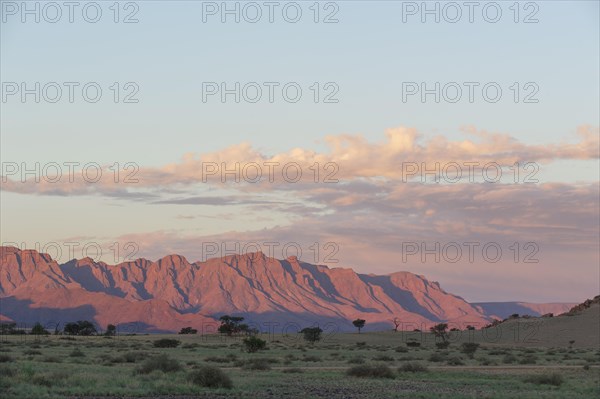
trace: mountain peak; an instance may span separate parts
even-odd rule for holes
[[[57,314],[68,315],[72,306],[92,312],[89,317],[110,311],[113,317],[129,321],[177,326],[178,320],[182,318],[192,325],[184,316],[194,317],[199,320],[218,314],[242,314],[253,322],[293,322],[301,325],[334,322],[343,330],[352,328],[348,321],[357,317],[368,319],[370,326],[388,326],[395,317],[412,323],[430,323],[468,318],[470,322],[487,322],[487,317],[482,312],[458,297],[444,292],[438,285],[410,272],[398,272],[387,276],[358,274],[353,269],[341,267],[331,268],[300,261],[297,256],[288,256],[284,261],[269,257],[261,251],[214,258],[191,264],[181,255],[171,254],[154,261],[139,259],[112,266],[86,258],[69,262],[60,266],[50,259],[37,261],[23,254],[29,253],[15,248],[5,250],[13,253],[2,262],[0,270],[0,296],[4,299],[19,296],[19,301],[8,300],[11,306],[3,306],[2,315],[14,319],[29,314],[40,316],[28,310],[31,303],[32,308],[56,309]],[[158,322],[150,317],[157,312],[164,314],[165,319]],[[146,303],[144,312],[138,313],[140,303]],[[63,302],[55,301],[59,298],[66,298]],[[22,265],[15,259],[23,259]]]

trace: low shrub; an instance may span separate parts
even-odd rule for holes
[[[373,358],[373,360],[377,361],[381,361],[392,362],[395,360],[394,358],[388,355],[378,355]]]
[[[307,362],[320,362],[322,359],[320,357],[312,355],[306,355],[300,360]]]
[[[419,357],[411,356],[403,356],[397,359],[400,361],[407,361],[420,360]]]
[[[207,362],[222,363],[228,363],[234,361],[235,359],[231,357],[215,356],[210,356],[203,359]]]
[[[296,368],[287,368],[282,370],[283,373],[303,373],[304,371],[300,368],[294,367]]]
[[[17,370],[14,369],[9,366],[3,366],[1,367],[0,368],[0,377],[7,378],[13,377],[17,374]]]
[[[503,357],[502,362],[505,364],[511,364],[516,362],[517,361],[517,357],[515,355],[508,353]]]
[[[0,363],[5,363],[12,362],[15,360],[11,356],[2,354],[1,356],[0,354]]]
[[[455,356],[447,359],[446,363],[448,364],[446,365],[455,366],[464,365],[464,363],[460,357],[456,356]]]
[[[140,360],[142,360],[148,357],[148,354],[145,352],[127,352],[121,356],[120,357],[120,362],[123,363],[135,363]]]
[[[364,364],[365,362],[364,358],[358,357],[353,357],[355,358],[351,358],[346,362],[349,364]]]
[[[402,347],[398,347],[394,350],[399,353],[404,353],[408,352],[408,349],[405,347],[404,347],[400,346]]]
[[[450,342],[446,341],[442,341],[444,342],[438,342],[435,344],[438,349],[446,349],[450,346]]]
[[[448,357],[448,352],[437,352],[431,354],[428,360],[432,362],[441,362],[445,361]]]
[[[406,363],[404,364],[398,368],[398,372],[402,373],[407,372],[415,373],[418,372],[427,372],[428,368],[424,365],[419,363]]]
[[[56,386],[63,384],[65,380],[69,379],[69,374],[64,371],[53,371],[55,372],[34,375],[31,379],[32,383],[39,386],[51,387]]]
[[[26,355],[31,355],[29,356],[36,355],[42,355],[42,352],[38,350],[32,349],[28,349],[23,352],[25,356]]]
[[[421,343],[416,341],[410,341],[406,342],[406,344],[408,347],[420,347],[421,345]]]
[[[268,359],[250,359],[243,364],[243,369],[250,370],[256,370],[260,371],[269,370],[271,369],[270,363]]]
[[[461,345],[461,352],[466,354],[471,358],[473,358],[475,352],[476,352],[480,345],[479,343],[470,342],[466,342]]]
[[[519,364],[527,365],[528,364],[536,364],[537,362],[537,357],[533,355],[529,354],[527,355],[526,355],[522,358],[519,360]]]
[[[493,360],[486,358],[482,358],[480,359],[479,360],[479,364],[486,366],[495,365],[497,365],[497,362]]]
[[[541,374],[531,375],[524,378],[525,382],[541,385],[543,384],[546,385],[560,386],[564,382],[564,378],[560,374],[556,373],[552,373],[550,374]]]
[[[360,366],[355,366],[347,370],[346,374],[350,376],[364,378],[386,378],[393,379],[394,375],[393,371],[388,367],[384,365],[358,365]]]
[[[194,384],[202,387],[213,388],[223,388],[230,389],[234,386],[231,380],[221,369],[211,366],[202,366],[189,373],[188,380]]]
[[[85,353],[79,348],[75,348],[69,355],[71,357],[85,357]]]
[[[40,386],[51,387],[54,385],[53,381],[48,377],[50,376],[43,374],[39,374],[41,375],[36,375],[30,380],[32,384]]]
[[[181,342],[179,340],[173,339],[164,338],[164,339],[155,340],[153,344],[155,348],[175,348],[180,345]]]
[[[48,363],[61,363],[62,361],[62,359],[56,356],[47,356],[43,358],[42,361]]]
[[[148,374],[156,370],[162,371],[163,373],[174,372],[181,370],[181,367],[178,361],[164,354],[160,355],[154,356],[146,360],[141,366],[136,369],[136,372],[140,374]]]

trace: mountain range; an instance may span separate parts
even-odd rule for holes
[[[10,247],[0,247],[0,320],[22,323],[41,322],[47,324],[93,319],[102,329],[108,324],[127,325],[136,332],[171,332],[190,325],[202,332],[214,332],[220,316],[226,314],[241,316],[261,330],[290,331],[318,323],[340,331],[353,330],[351,320],[358,318],[367,320],[368,329],[390,329],[395,318],[403,329],[426,328],[434,323],[447,322],[463,328],[468,324],[479,326],[487,324],[494,318],[503,318],[512,313],[538,315],[550,312],[557,314],[568,311],[575,304],[534,304],[522,302],[490,303],[469,303],[459,296],[444,291],[437,282],[429,281],[423,276],[404,271],[386,275],[360,274],[348,268],[334,268],[302,262],[294,256],[281,260],[268,257],[261,252],[227,256],[191,263],[180,255],[168,255],[156,261],[142,259],[111,265],[86,258],[59,264],[47,254]]]

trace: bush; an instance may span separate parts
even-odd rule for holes
[[[301,360],[307,362],[320,362],[321,360],[321,358],[317,356],[310,355],[310,356],[305,355]]]
[[[419,363],[406,363],[404,364],[398,368],[398,372],[402,373],[405,372],[413,372],[411,373],[420,372],[427,372],[428,368],[426,366]]]
[[[455,366],[464,365],[464,363],[460,357],[456,356],[447,359],[447,364],[451,366]]]
[[[243,366],[244,369],[249,370],[257,370],[262,371],[271,369],[270,362],[266,359],[253,359],[246,361]]]
[[[236,358],[232,357],[212,356],[210,356],[203,359],[207,362],[222,363],[228,363],[234,361],[235,359]]]
[[[127,352],[120,357],[121,363],[135,363],[139,360],[141,360],[147,357],[149,355],[145,352]]]
[[[1,356],[0,354],[0,363],[3,363],[12,362],[15,360],[10,356],[6,355],[2,354]]]
[[[512,354],[509,353],[504,356],[502,361],[503,361],[504,364],[511,364],[517,361],[517,357]]]
[[[519,362],[519,364],[527,365],[530,364],[536,364],[537,362],[537,357],[533,355],[529,354],[527,355],[525,355]]]
[[[392,362],[395,360],[393,357],[386,355],[378,355],[373,358],[373,360],[377,361],[381,361]]]
[[[524,382],[532,383],[540,385],[543,384],[547,385],[560,386],[564,381],[563,376],[555,372],[550,374],[531,375],[524,378]]]
[[[432,362],[442,362],[446,360],[448,356],[448,353],[446,352],[443,352],[439,353],[432,353],[429,358],[429,361]]]
[[[416,341],[410,341],[406,342],[406,344],[408,347],[420,347],[421,343]]]
[[[246,346],[246,351],[250,353],[254,353],[260,350],[264,350],[266,347],[267,342],[255,336],[250,336],[252,337],[245,338],[242,343]]]
[[[449,347],[450,343],[451,342],[445,341],[441,342],[438,342],[435,344],[438,349],[447,349]]]
[[[155,356],[148,359],[139,367],[136,369],[137,373],[142,374],[148,374],[155,370],[159,370],[165,373],[170,372],[174,372],[179,371],[181,367],[178,361],[169,357],[163,353],[162,355]]]
[[[179,334],[197,334],[197,329],[193,329],[192,327],[185,327],[180,330]]]
[[[13,368],[6,366],[2,366],[0,369],[0,377],[8,378],[13,377],[17,375],[17,370]]]
[[[399,353],[404,353],[408,352],[408,349],[404,347],[398,347],[394,350]]]
[[[24,355],[42,355],[42,352],[38,350],[32,349],[28,349],[30,350],[26,350],[22,353],[24,353]]]
[[[346,374],[350,376],[356,377],[379,378],[387,378],[392,379],[394,378],[394,374],[390,368],[384,365],[361,365],[359,366],[355,366],[347,370]]]
[[[234,386],[231,380],[221,369],[211,366],[202,366],[188,374],[188,380],[194,384],[202,387],[213,388],[223,388],[230,389]]]
[[[303,370],[299,368],[295,367],[296,368],[287,368],[282,370],[283,373],[303,373]]]
[[[174,339],[170,339],[164,338],[166,339],[161,339],[154,341],[153,345],[157,348],[175,348],[180,345],[181,341]]]
[[[71,357],[85,357],[84,351],[83,353],[80,348],[76,348],[68,355]]]
[[[62,359],[58,357],[54,356],[47,356],[42,359],[43,362],[52,363],[61,363],[62,361]]]
[[[365,362],[365,360],[363,358],[359,357],[355,357],[348,360],[347,363],[352,364],[364,364]]]
[[[477,343],[470,342],[466,342],[461,345],[461,352],[466,354],[471,358],[473,358],[474,354],[477,350],[479,348],[479,344]]]
[[[32,383],[35,385],[48,387],[52,387],[54,384],[53,380],[48,377],[47,375],[43,374],[39,375],[35,375],[31,380],[31,384]]]

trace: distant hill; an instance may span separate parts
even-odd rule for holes
[[[400,330],[426,329],[434,323],[451,322],[456,327],[463,328],[467,325],[484,326],[494,318],[502,319],[514,313],[536,316],[547,313],[562,313],[572,308],[575,304],[536,304],[516,302],[470,304],[460,297],[444,291],[438,283],[409,272],[399,272],[386,275],[359,274],[348,268],[330,268],[303,262],[294,257],[283,260],[271,258],[260,252],[229,256],[191,263],[181,255],[168,255],[156,261],[143,259],[112,265],[86,258],[59,264],[46,254],[9,247],[0,247],[0,321],[10,320],[23,323],[63,323],[82,319],[93,320],[103,329],[108,324],[129,324],[129,328],[137,332],[148,331],[161,332],[176,331],[189,325],[202,332],[215,332],[219,317],[224,314],[240,315],[260,330],[293,331],[316,323],[336,331],[354,331],[351,321],[357,318],[367,319],[366,331],[391,329],[394,319],[401,321]]]
[[[137,323],[141,331],[175,331],[185,326],[191,326],[201,331],[214,332],[217,318],[224,314],[241,315],[262,330],[272,328],[293,331],[315,323],[340,331],[355,330],[350,321],[359,318],[367,320],[366,330],[390,329],[395,317],[405,324],[400,328],[425,328],[434,323],[448,320],[458,324],[486,324],[490,319],[483,312],[460,297],[444,291],[438,283],[408,272],[399,272],[388,275],[371,275],[359,274],[348,268],[330,268],[303,262],[294,257],[283,260],[271,259],[261,252],[230,256],[191,263],[182,256],[170,255],[155,261],[143,259],[112,265],[86,258],[59,264],[46,254],[9,247],[2,247],[0,275],[0,313],[4,319],[30,323],[38,321],[60,323],[81,319],[95,320],[102,328],[109,323]]]
[[[546,317],[510,318],[491,328],[487,336],[494,337],[493,342],[499,344],[552,347],[596,348],[600,350],[600,296],[596,296],[593,300],[588,300],[573,307],[570,311],[554,317]]]
[[[572,307],[578,305],[575,303],[539,303],[517,302],[485,302],[481,303],[472,303],[472,305],[479,309],[483,313],[493,318],[504,319],[513,314],[536,316],[541,316],[550,313],[557,315],[568,312]]]

